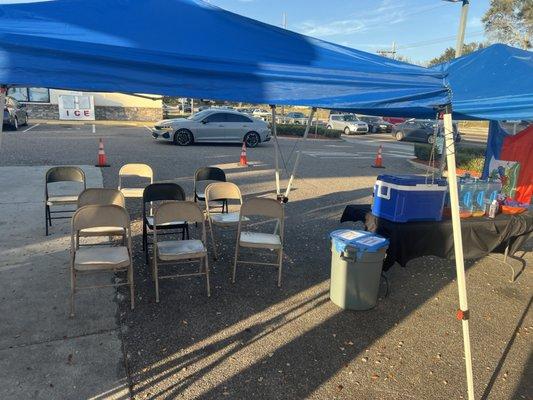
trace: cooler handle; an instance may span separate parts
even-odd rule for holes
[[[389,200],[390,200],[391,189],[389,186],[385,186],[381,183],[383,182],[376,182],[377,192],[377,196],[384,199]],[[386,194],[383,194],[383,188],[387,189],[386,190]]]

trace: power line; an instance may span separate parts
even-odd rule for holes
[[[416,42],[404,45],[398,47],[398,49],[407,49],[419,47],[422,47],[434,44],[445,42],[451,40],[456,39],[457,35],[451,35],[449,36],[441,37],[428,40],[419,42]],[[485,31],[476,31],[468,34],[469,37],[483,35]]]

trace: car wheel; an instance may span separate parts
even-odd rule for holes
[[[434,144],[435,140],[435,136],[433,135],[429,135],[427,138],[427,143],[430,144]]]
[[[21,126],[27,126],[28,124],[28,117],[26,114],[24,121],[23,125],[22,123]]]
[[[174,138],[174,144],[181,146],[186,146],[191,145],[194,141],[193,136],[191,132],[185,129],[180,129],[175,133]]]
[[[18,122],[18,118],[16,116],[13,121],[12,128],[15,131],[17,131],[19,126]]]
[[[372,133],[377,133],[377,127],[373,126],[372,125],[371,132]]]
[[[345,135],[349,135],[350,133],[350,129],[349,127],[345,127],[344,132]]]
[[[256,147],[260,142],[261,141],[260,138],[259,134],[255,132],[250,132],[246,134],[244,138],[244,142],[245,142],[247,147],[252,148]]]
[[[404,139],[404,135],[402,131],[398,131],[397,133],[396,131],[395,137],[397,141],[402,141]]]

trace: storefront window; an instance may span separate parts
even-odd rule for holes
[[[8,95],[14,98],[19,101],[26,102],[41,102],[46,103],[50,102],[50,94],[49,89],[45,88],[38,88],[30,87],[32,88],[22,87],[18,87],[14,88],[9,88]]]

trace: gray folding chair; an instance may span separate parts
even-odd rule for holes
[[[153,239],[153,248],[152,271],[153,277],[155,284],[156,298],[156,302],[159,302],[159,279],[205,275],[206,277],[207,291],[208,298],[210,295],[210,290],[208,256],[206,241],[205,219],[202,211],[196,203],[189,201],[171,201],[162,203],[154,212]],[[162,241],[162,237],[157,234],[159,227],[169,223],[173,223],[176,221],[187,221],[189,224],[194,223],[201,225],[201,239],[173,240],[166,239]],[[172,264],[189,263],[193,260],[199,260],[199,273],[179,274],[159,276],[159,267],[163,264]]]
[[[116,205],[87,205],[77,210],[72,218],[71,251],[70,273],[71,281],[70,308],[70,315],[74,317],[74,297],[76,292],[81,289],[98,288],[113,286],[130,285],[131,309],[134,309],[134,294],[133,269],[130,222],[129,215],[123,207]],[[123,244],[118,246],[79,246],[80,231],[92,228],[109,226],[120,227],[124,232],[125,240]],[[77,287],[77,275],[99,272],[103,271],[115,272],[122,271],[127,271],[127,282],[114,284]]]
[[[142,198],[144,189],[146,185],[142,187],[125,187],[123,182],[125,178],[143,178],[148,179],[150,184],[152,184],[154,179],[153,176],[153,171],[151,167],[145,164],[132,163],[130,164],[126,164],[120,168],[119,173],[119,183],[118,188],[123,194],[125,198]]]
[[[215,260],[219,257],[217,253],[214,226],[225,228],[236,227],[239,222],[239,212],[242,202],[242,198],[240,190],[236,184],[229,182],[217,182],[207,185],[205,193],[206,215],[208,221]],[[222,200],[226,201],[226,212],[215,212],[214,208],[218,208]],[[228,210],[231,205],[233,211]],[[238,204],[231,204],[233,202]]]
[[[80,193],[77,204],[78,209],[88,205],[116,205],[125,208],[125,199],[123,194],[119,190],[110,188],[89,188]],[[93,236],[97,237],[102,236],[107,236],[111,237],[116,236],[124,236],[124,231],[121,227],[105,226],[101,227],[96,227],[84,229],[79,232],[79,237],[89,237]]]
[[[76,210],[70,209],[64,209],[63,206],[75,206],[77,203],[79,192],[86,189],[86,178],[82,169],[72,166],[51,167],[46,173],[45,178],[45,233],[47,237],[49,233],[49,227],[52,227],[52,219],[70,219],[72,214]],[[77,182],[82,184],[83,188],[76,193],[62,194],[51,193],[49,186],[49,184],[62,182]],[[60,206],[60,210],[56,208]],[[57,214],[59,216],[53,216]]]
[[[236,278],[236,274],[237,264],[269,265],[278,267],[278,288],[281,284],[284,234],[284,208],[277,200],[264,198],[253,198],[243,202],[241,207],[239,220],[232,281],[235,282]],[[266,233],[243,230],[243,226],[246,222],[245,218],[251,216],[271,218],[277,220],[279,228],[279,234]],[[277,262],[273,263],[250,261],[238,260],[240,247],[258,249],[269,249],[278,251]]]

